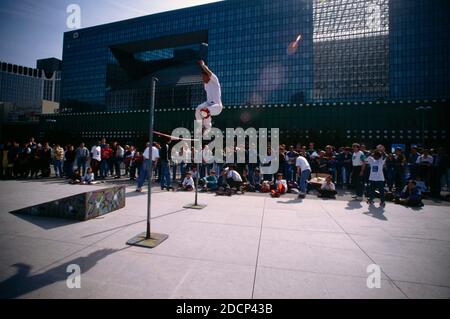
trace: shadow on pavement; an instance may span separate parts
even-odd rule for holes
[[[383,221],[388,221],[388,220],[384,215],[384,208],[380,207],[376,207],[370,204],[368,208],[369,210],[370,211],[362,213],[364,214],[372,217]]]
[[[97,264],[98,261],[114,253],[120,251],[115,249],[102,249],[91,253],[85,257],[79,257],[70,261],[66,262],[59,266],[49,269],[43,273],[32,275],[30,274],[32,268],[29,264],[19,263],[11,266],[17,269],[16,274],[5,280],[0,283],[0,298],[5,299],[10,299],[17,298],[34,291],[60,281],[66,281],[70,274],[67,271],[67,266],[74,264],[80,266],[82,274],[88,271]]]
[[[69,220],[60,218],[56,218],[37,216],[28,215],[17,213],[10,213],[13,215],[23,220],[33,224],[43,229],[47,230],[79,223],[79,221],[73,220]]]
[[[360,201],[350,200],[352,201],[349,201],[346,208],[344,209],[349,210],[354,210],[361,209],[363,207]]]

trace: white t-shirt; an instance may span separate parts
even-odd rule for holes
[[[238,182],[242,182],[242,179],[240,175],[237,171],[233,170],[230,170],[227,174],[227,179],[231,178],[232,179],[234,180],[232,181]]]
[[[192,177],[185,177],[182,184],[185,187],[189,186],[193,187],[195,186],[194,181]]]
[[[326,182],[321,185],[321,190],[335,191],[335,184],[331,182],[332,183],[327,184],[329,183]]]
[[[352,162],[353,166],[362,166],[365,162],[365,158],[366,160],[365,154],[361,151],[357,151],[359,152],[353,153],[352,158]]]
[[[288,185],[286,180],[282,179],[283,180],[278,180],[278,178],[275,182],[275,185],[277,188],[279,183],[281,183],[284,187],[286,191],[288,189]]]
[[[434,158],[430,155],[428,155],[425,159],[425,156],[424,155],[420,155],[417,159],[416,163],[419,164],[423,163],[427,163],[427,162],[431,164],[433,164],[433,162]]]
[[[369,180],[372,181],[385,181],[384,172],[383,174],[383,169],[385,162],[385,160],[381,158],[377,160],[376,160],[372,157],[368,157],[368,162],[370,166],[370,173]]]
[[[93,159],[94,159],[98,161],[101,161],[101,147],[99,146],[94,146],[91,148],[92,158]]]
[[[159,157],[159,150],[154,146],[152,146],[152,161],[156,161]],[[144,159],[149,159],[150,155],[149,153],[150,151],[149,147],[147,147],[144,152],[143,157],[144,155]]]
[[[305,157],[301,156],[299,156],[296,161],[296,167],[300,167],[300,170],[303,171],[307,170],[311,170],[311,168],[308,162]]]
[[[205,90],[207,94],[207,102],[209,103],[218,104],[222,105],[221,96],[221,87],[218,79],[216,75],[212,74],[208,83],[204,84]]]

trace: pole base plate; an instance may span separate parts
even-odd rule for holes
[[[146,232],[145,232],[136,236],[131,239],[126,243],[127,245],[140,247],[147,248],[151,249],[156,247],[166,240],[169,236],[165,234],[163,234],[151,233],[150,239],[146,239]]]
[[[198,204],[188,204],[190,205],[183,206],[183,208],[190,209],[200,210],[206,208],[207,206],[208,205]]]

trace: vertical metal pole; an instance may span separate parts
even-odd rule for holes
[[[159,80],[155,77],[152,78],[150,112],[149,116],[150,120],[149,127],[149,143],[150,143],[149,147],[150,153],[149,151],[148,170],[148,189],[147,210],[147,223],[146,238],[147,240],[151,238],[151,199],[152,181],[153,173],[152,152],[153,142],[154,118],[155,98],[156,82]]]
[[[198,188],[199,182],[200,172],[199,170],[200,166],[197,162],[197,174],[195,182],[196,186],[195,184],[195,205],[198,206]]]

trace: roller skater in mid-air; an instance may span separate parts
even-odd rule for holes
[[[212,127],[212,116],[217,116],[222,113],[223,107],[221,97],[221,87],[219,81],[217,77],[207,66],[203,60],[200,60],[199,63],[202,69],[202,77],[204,84],[205,90],[207,94],[207,101],[197,107],[195,115],[197,121],[202,121],[203,125],[203,134],[208,134]]]

